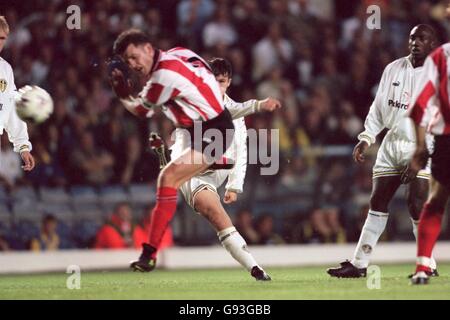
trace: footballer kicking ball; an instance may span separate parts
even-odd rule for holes
[[[38,124],[43,122],[48,119],[53,111],[53,100],[49,93],[45,90],[37,86],[31,86],[27,85],[18,90],[20,95],[19,99],[15,101],[16,112],[20,119],[24,121]]]

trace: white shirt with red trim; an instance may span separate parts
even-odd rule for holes
[[[391,135],[398,139],[415,142],[415,135],[412,121],[406,117],[415,88],[418,80],[423,71],[423,67],[414,68],[408,57],[403,57],[388,64],[384,70],[378,88],[377,92],[364,123],[365,130],[358,135],[358,139],[365,141],[370,145],[375,143],[377,135],[385,128],[389,129]]]
[[[431,53],[425,60],[423,73],[418,82],[417,89],[417,94],[414,96],[410,116],[416,124],[427,128],[427,131],[435,135],[446,135],[450,134],[450,84],[449,80],[450,72],[450,42],[441,46]]]
[[[152,117],[154,107],[161,107],[166,116],[178,127],[191,127],[194,121],[205,121],[210,120],[218,116],[224,109],[224,107],[219,86],[208,64],[199,56],[190,50],[179,47],[166,51],[168,52],[160,51],[157,59],[154,63],[151,77],[137,98],[122,99],[122,102],[129,111],[138,116]]]

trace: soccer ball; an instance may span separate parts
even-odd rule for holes
[[[43,122],[48,119],[53,111],[53,100],[49,93],[45,90],[37,86],[31,86],[27,85],[18,90],[21,97],[15,102],[16,112],[20,119],[24,121],[38,124]]]

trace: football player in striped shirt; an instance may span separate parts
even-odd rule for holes
[[[416,271],[411,280],[412,284],[427,284],[433,267],[431,254],[440,232],[442,220],[450,193],[450,91],[449,87],[450,43],[446,43],[432,52],[425,61],[423,73],[419,80],[418,89],[410,115],[414,122],[417,139],[417,148],[410,164],[412,177],[423,168],[428,158],[428,152],[425,141],[426,131],[431,132],[435,139],[434,150],[431,156],[431,192],[421,212],[418,233],[418,245],[416,267]]]
[[[229,204],[236,201],[239,193],[243,193],[243,188],[247,164],[247,131],[244,116],[266,110],[271,111],[270,105],[279,102],[270,97],[264,100],[250,100],[243,103],[237,103],[228,96],[226,92],[232,81],[232,66],[227,60],[220,58],[214,58],[209,63],[216,78],[219,83],[225,106],[231,113],[235,127],[235,133],[232,144],[224,156],[235,164],[232,169],[210,170],[196,176],[184,183],[180,189],[188,205],[196,212],[205,217],[216,231],[220,242],[236,261],[246,268],[255,279],[264,281],[271,280],[270,276],[261,268],[247,248],[247,243],[234,226],[229,216],[221,203],[217,189],[227,180],[223,202]],[[175,129],[175,142],[172,148],[172,157],[177,157],[189,143],[189,139],[184,135],[182,130]]]
[[[436,37],[434,29],[428,25],[420,24],[412,29],[409,36],[409,55],[396,60],[385,67],[376,95],[365,121],[365,131],[358,135],[359,143],[354,147],[353,156],[355,162],[362,163],[365,159],[364,154],[371,144],[376,143],[376,137],[385,128],[389,129],[378,151],[376,160],[373,170],[373,184],[370,202],[370,208],[357,245],[352,260],[342,262],[339,267],[327,269],[328,274],[334,277],[349,278],[365,277],[370,258],[379,238],[385,229],[389,215],[388,206],[394,195],[402,183],[407,184],[407,203],[412,222],[413,233],[416,239],[421,208],[428,194],[430,173],[429,165],[412,177],[408,165],[415,149],[415,140],[413,124],[406,116],[412,96],[415,91],[417,81],[423,70],[423,64],[426,57],[436,46]],[[435,263],[432,259],[432,274],[437,275]],[[431,145],[430,136],[428,140]]]
[[[141,79],[145,82],[144,88],[137,97],[132,95],[133,87],[125,71],[117,68],[111,72],[111,84],[116,94],[128,110],[136,115],[151,117],[155,108],[161,108],[165,115],[172,120],[176,127],[183,128],[188,131],[191,143],[177,158],[171,160],[158,176],[156,204],[152,212],[149,239],[148,243],[144,243],[142,253],[137,261],[133,261],[130,266],[135,270],[151,272],[155,266],[158,246],[165,231],[176,210],[177,191],[183,183],[221,161],[232,140],[234,133],[234,127],[230,113],[225,107],[219,85],[209,65],[199,56],[190,50],[180,47],[165,51],[154,48],[146,34],[136,29],[130,29],[119,35],[114,44],[114,53],[120,56],[133,71],[139,74]],[[275,101],[270,107],[274,110],[281,106]],[[206,134],[211,131],[221,136],[215,138]],[[215,152],[206,152],[207,149]]]

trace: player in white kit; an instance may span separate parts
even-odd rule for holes
[[[417,81],[422,71],[424,60],[437,44],[435,32],[429,25],[419,24],[411,30],[409,40],[410,55],[396,60],[389,64],[384,71],[374,100],[365,121],[365,131],[358,135],[359,143],[354,147],[353,158],[358,163],[364,162],[364,154],[371,144],[376,143],[376,136],[385,128],[389,129],[378,151],[376,162],[373,169],[373,187],[370,202],[370,209],[362,231],[352,260],[342,262],[338,268],[328,268],[327,272],[333,277],[352,278],[365,277],[371,254],[378,240],[385,228],[388,218],[388,206],[396,191],[402,183],[407,184],[407,202],[412,222],[414,235],[417,240],[417,229],[421,209],[428,195],[430,172],[430,165],[418,172],[417,176],[409,174],[408,164],[415,150],[416,145],[414,127],[412,121],[406,116],[415,87]],[[437,275],[435,262],[433,262],[433,274]],[[428,146],[431,147],[431,139]]]
[[[20,153],[22,160],[24,161],[23,170],[30,171],[34,168],[35,162],[33,157],[30,152],[32,148],[32,146],[29,140],[27,129],[27,124],[18,117],[15,110],[15,100],[19,98],[19,94],[16,90],[14,79],[13,71],[10,64],[2,58],[0,56],[0,135],[3,134],[4,129],[7,132],[9,140],[13,145],[13,151]],[[0,16],[0,54],[3,49],[9,33],[9,27],[6,20],[3,16]]]
[[[220,58],[216,58],[210,61],[210,65],[220,87],[224,100],[225,107],[230,111],[235,128],[234,140],[225,154],[226,159],[234,164],[232,169],[209,170],[192,178],[183,184],[180,189],[186,201],[192,209],[207,219],[216,231],[220,242],[231,255],[237,261],[257,280],[271,280],[270,276],[259,266],[248,249],[245,241],[233,225],[231,220],[221,203],[217,189],[228,179],[225,189],[224,202],[228,204],[237,200],[237,194],[242,193],[247,163],[247,129],[243,117],[259,111],[273,111],[275,106],[280,104],[277,100],[270,98],[262,101],[250,100],[243,103],[237,103],[225,94],[231,83],[232,75],[232,68],[227,60]],[[171,147],[172,153],[171,158],[177,158],[187,146],[191,143],[189,138],[182,129],[176,128],[175,133],[175,144]]]

